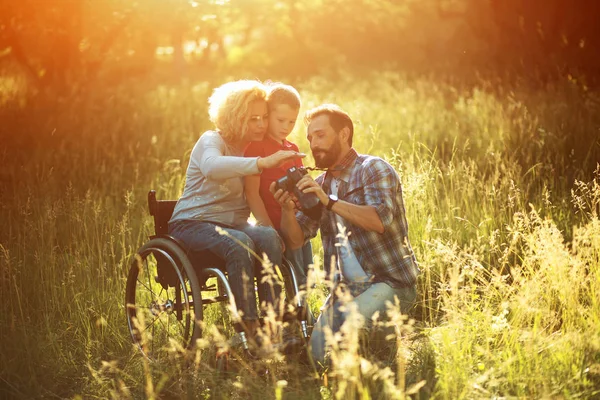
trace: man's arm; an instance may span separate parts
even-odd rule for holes
[[[375,207],[367,205],[357,205],[341,200],[340,200],[332,206],[331,210],[354,225],[368,231],[373,231],[382,234],[385,230],[383,223]],[[323,205],[327,206],[330,200],[328,196],[323,190],[320,185],[309,176],[305,175],[297,184],[298,188],[305,193],[315,193]]]
[[[301,248],[304,244],[304,233],[296,218],[295,211],[295,204],[291,195],[287,192],[280,189],[276,191],[275,188],[275,181],[270,185],[270,189],[273,194],[276,201],[281,205],[282,211],[280,230],[287,244],[290,249],[296,249]]]
[[[376,211],[375,207],[364,205],[356,205],[339,199],[332,207],[331,210],[349,222],[367,231],[373,231],[382,234],[384,233],[384,227],[379,215]],[[321,202],[326,206],[330,200],[326,195],[326,200]]]
[[[247,201],[251,211],[259,224],[263,226],[273,226],[263,201],[259,194],[260,182],[260,175],[249,175],[244,178],[244,188]]]
[[[304,237],[304,233],[301,228],[296,218],[294,210],[284,210],[282,207],[282,213],[281,224],[280,229],[290,249],[294,250],[302,247],[305,241]]]

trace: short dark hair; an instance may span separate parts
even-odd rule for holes
[[[330,124],[336,132],[340,132],[343,128],[348,127],[350,133],[348,139],[348,144],[352,147],[353,133],[353,123],[351,117],[342,108],[335,104],[323,104],[321,105],[309,110],[305,113],[304,120],[307,125],[315,118],[322,115],[328,115]]]

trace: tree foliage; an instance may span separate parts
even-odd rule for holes
[[[149,72],[166,65],[175,77],[207,69],[221,68],[225,71],[237,68],[249,72],[289,76],[306,75],[337,66],[377,67],[385,63],[410,71],[425,72],[433,70],[449,72],[487,70],[515,73],[532,73],[548,78],[563,74],[585,74],[590,81],[598,78],[600,46],[595,25],[600,16],[600,4],[590,0],[432,0],[427,2],[412,0],[155,0],[45,0],[4,0],[0,17],[0,63],[17,65],[36,86],[64,88],[72,81],[87,82],[103,74],[113,75],[117,81]]]

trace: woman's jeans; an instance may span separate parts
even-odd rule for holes
[[[369,328],[371,324],[371,318],[376,311],[379,311],[381,319],[385,318],[387,309],[386,302],[394,303],[394,297],[398,297],[402,313],[407,314],[412,307],[416,298],[416,286],[395,289],[383,282],[368,284],[368,288],[359,294],[353,296],[351,301],[356,304],[358,312],[365,318],[365,327]],[[314,327],[310,341],[310,348],[313,360],[318,365],[324,365],[327,351],[327,347],[325,332],[329,328],[334,334],[339,332],[342,325],[348,317],[347,312],[342,302],[333,296],[327,299],[320,315]]]
[[[273,265],[281,265],[283,251],[280,238],[275,230],[269,227],[246,225],[233,228],[220,227],[229,235],[220,234],[216,229],[217,225],[212,223],[192,220],[180,220],[169,224],[169,233],[184,243],[188,248],[188,252],[196,252],[209,251],[224,261],[229,283],[239,312],[244,320],[256,320],[258,316],[255,294],[254,277],[257,281],[260,303],[272,304],[277,314],[281,288],[281,284],[272,277],[273,285],[268,282],[263,282],[264,273],[262,264],[249,250],[254,251],[262,260],[264,252]]]

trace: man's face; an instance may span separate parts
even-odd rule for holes
[[[314,118],[309,124],[307,130],[307,138],[309,142],[315,163],[318,168],[328,168],[333,167],[340,156],[342,151],[342,143],[340,135],[334,129],[330,124],[328,115],[321,115]]]
[[[269,114],[269,126],[268,133],[271,138],[278,142],[282,142],[290,134],[294,127],[298,116],[299,111],[286,104],[279,104],[274,107]]]
[[[257,100],[250,103],[249,110],[250,117],[247,124],[247,130],[242,140],[246,142],[255,141],[260,141],[263,139],[268,127],[268,113],[266,100]]]

